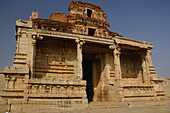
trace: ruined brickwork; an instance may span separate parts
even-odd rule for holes
[[[8,101],[8,111],[26,111],[32,108],[48,108],[51,110],[63,109],[78,109],[87,107],[88,102],[120,102],[137,101],[160,100],[165,97],[165,94],[162,85],[163,80],[158,78],[152,62],[152,44],[144,41],[139,41],[123,37],[117,33],[109,31],[109,25],[106,14],[100,7],[92,4],[79,1],[72,1],[69,7],[69,13],[68,15],[61,13],[52,13],[49,19],[44,19],[38,18],[38,12],[33,12],[29,21],[21,20],[16,20],[16,52],[14,58],[13,66],[4,68],[2,72],[4,74],[6,82],[6,86],[1,96]]]

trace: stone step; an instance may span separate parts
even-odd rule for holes
[[[88,108],[91,109],[110,109],[123,107],[127,107],[128,106],[127,103],[123,103],[109,102],[93,102],[89,103],[89,104]]]

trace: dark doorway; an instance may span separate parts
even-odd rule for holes
[[[93,86],[94,88],[93,83],[93,61],[89,59],[83,59],[83,80],[86,80],[87,82],[86,89],[87,97],[89,102],[93,100],[94,93]]]

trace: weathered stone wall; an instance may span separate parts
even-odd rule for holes
[[[5,113],[7,111],[7,107],[6,103],[7,103],[4,99],[3,100],[1,96],[0,98],[0,113]],[[0,94],[4,93],[3,92],[4,87],[5,89],[5,79],[3,74],[0,74]]]
[[[165,91],[167,99],[168,98],[170,98],[170,78],[165,78],[165,81],[163,83],[163,87]]]
[[[67,19],[67,15],[63,13],[53,13],[50,15],[50,19],[56,21],[65,22],[66,24],[68,20]]]
[[[0,93],[3,93],[3,89],[5,88],[5,79],[3,74],[0,74]]]
[[[76,43],[71,41],[62,40],[49,38],[44,38],[44,40],[41,40],[37,42],[36,52],[35,67],[35,77],[42,78],[53,78],[65,80],[71,80],[76,78],[75,71],[76,73]]]
[[[120,56],[121,60],[121,66],[122,78],[138,78],[142,76],[142,66],[141,68],[142,60],[140,54],[137,53],[137,52],[130,50],[132,51],[128,50],[123,51],[121,53],[121,58]]]

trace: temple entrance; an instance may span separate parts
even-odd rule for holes
[[[84,59],[83,62],[83,80],[86,80],[87,81],[86,90],[87,97],[89,102],[93,100],[94,92],[93,88],[94,90],[93,82],[93,60],[89,59]]]
[[[87,98],[89,102],[93,101],[97,101],[98,97],[100,97],[101,85],[100,87],[101,83],[101,75],[103,71],[104,68],[103,63],[103,56],[105,53],[105,46],[101,45],[95,45],[90,43],[86,43],[83,47],[83,51],[82,52],[83,56],[83,60],[82,64],[83,68],[83,80],[86,80],[86,90]]]

